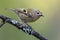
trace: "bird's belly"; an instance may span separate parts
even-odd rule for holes
[[[31,18],[23,17],[25,18],[20,19],[27,22],[31,22],[35,21]]]
[[[19,14],[21,15],[18,15],[22,21],[29,22],[33,22],[37,20],[36,18],[33,18],[23,14]]]

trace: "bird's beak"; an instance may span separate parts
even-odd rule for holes
[[[43,15],[39,15],[43,17],[45,16]]]
[[[43,12],[39,12],[42,14],[40,16],[44,17],[45,16],[41,13]]]

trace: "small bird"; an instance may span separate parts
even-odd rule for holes
[[[17,14],[18,16],[22,21],[23,26],[24,26],[28,23],[26,22],[34,22],[40,18],[42,16],[43,16],[42,12],[39,12],[41,11],[34,9],[36,8],[27,8],[29,9],[23,8],[8,8]]]

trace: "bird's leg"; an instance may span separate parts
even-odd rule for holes
[[[21,23],[23,27],[27,25],[27,23],[23,21],[21,22],[23,23]]]
[[[1,20],[0,27],[1,27],[6,23],[2,21]]]

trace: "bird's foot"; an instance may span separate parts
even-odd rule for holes
[[[21,23],[24,28],[27,24],[23,22]]]

